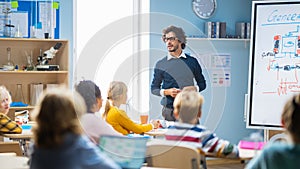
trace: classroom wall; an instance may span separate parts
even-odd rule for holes
[[[63,39],[68,39],[70,44],[69,49],[70,50],[69,53],[70,54],[69,59],[69,70],[73,70],[74,67],[72,66],[75,64],[72,64],[73,56],[73,3],[74,0],[60,0],[60,20],[61,18],[60,27],[60,38]],[[72,87],[73,74],[71,73],[70,72],[69,80],[70,84],[69,82],[70,87]]]
[[[216,53],[229,53],[231,56],[231,84],[227,87],[213,87],[210,70],[205,69],[204,61],[200,58],[198,58],[203,68],[203,72],[207,82],[207,89],[201,93],[205,96],[205,101],[203,109],[203,116],[200,122],[211,130],[215,131],[219,137],[225,138],[237,144],[240,139],[248,136],[253,130],[246,129],[246,124],[244,121],[244,96],[247,92],[248,78],[249,48],[250,42],[238,41],[203,41],[189,40],[187,43],[188,47],[186,52],[190,53],[194,53],[194,55],[212,51]],[[203,35],[205,21],[218,21],[226,22],[227,30],[227,34],[231,35],[235,34],[235,22],[250,22],[251,18],[251,0],[222,0],[217,0],[217,10],[213,17],[207,20],[204,20],[197,17],[192,10],[192,1],[172,0],[151,0],[150,8],[151,16],[150,23],[151,27],[150,48],[150,67],[154,68],[155,62],[159,59],[167,54],[165,45],[161,40],[161,30],[170,25],[176,25],[182,27],[185,31],[187,36],[196,36]],[[159,117],[161,109],[159,102],[161,98],[150,94],[150,111],[154,117]],[[150,81],[152,80],[153,74],[153,69],[150,75]],[[210,51],[206,50],[211,49]]]
[[[207,77],[207,89],[202,93],[205,98],[205,102],[203,110],[203,116],[201,123],[206,125],[217,133],[220,137],[225,138],[235,143],[239,140],[249,135],[253,130],[245,129],[244,114],[244,94],[247,93],[249,53],[249,43],[230,41],[216,41],[212,43],[203,41],[199,42],[188,44],[190,48],[195,49],[197,54],[209,47],[211,47],[218,52],[230,53],[232,58],[231,75],[232,77],[231,86],[224,88],[212,88],[210,83],[210,72],[203,70],[205,77]],[[217,10],[214,16],[208,20],[202,20],[195,15],[191,9],[191,1],[173,0],[150,0],[151,19],[150,58],[150,67],[154,67],[155,62],[166,54],[166,50],[164,44],[161,40],[161,29],[169,25],[174,24],[182,26],[188,35],[199,35],[203,30],[205,21],[223,21],[227,22],[227,28],[228,34],[234,34],[236,21],[250,21],[251,15],[251,0],[225,0],[227,1],[217,0]],[[70,70],[73,69],[72,59],[73,57],[73,4],[73,0],[60,0],[61,17],[60,30],[60,38],[70,40]],[[152,118],[160,115],[161,107],[159,103],[160,98],[150,94],[150,110]],[[150,82],[152,79],[152,72],[150,69]],[[73,76],[71,73],[70,82],[72,82]]]

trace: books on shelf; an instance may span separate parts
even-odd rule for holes
[[[205,34],[207,38],[225,38],[226,36],[226,22],[206,22],[205,25]]]
[[[225,38],[227,33],[226,32],[226,22],[220,22],[220,38]]]
[[[240,38],[244,39],[248,39],[250,38],[250,34],[251,30],[249,29],[251,29],[250,24],[249,22],[237,22],[235,25],[235,32],[237,37]]]
[[[247,22],[246,25],[246,38],[249,39],[250,38],[251,30],[250,22]]]
[[[206,22],[205,25],[205,35],[208,37],[206,38],[211,38],[212,36],[212,22]]]

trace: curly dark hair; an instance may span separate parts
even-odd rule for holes
[[[174,33],[178,39],[182,44],[181,43],[181,48],[184,49],[186,45],[186,37],[185,33],[182,28],[171,25],[172,26],[166,27],[168,28],[163,29],[162,34],[163,32],[162,38],[165,38],[166,34],[170,32],[174,32]]]

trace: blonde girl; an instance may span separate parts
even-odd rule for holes
[[[11,102],[11,97],[8,90],[7,90],[5,86],[0,85],[0,133],[21,133],[22,131],[22,129],[20,125],[19,125],[14,121],[10,119],[7,115],[9,111]]]
[[[103,116],[110,125],[117,131],[125,135],[132,133],[142,134],[143,133],[151,130],[158,127],[159,125],[159,121],[157,120],[151,121],[151,123],[149,124],[138,124],[134,122],[129,118],[124,110],[119,109],[120,105],[122,104],[126,104],[127,98],[127,87],[125,83],[120,81],[115,81],[111,82],[109,87],[107,97],[107,101],[105,106],[105,110]]]

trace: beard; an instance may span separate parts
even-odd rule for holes
[[[167,50],[170,52],[174,52],[178,50],[178,45],[173,46],[175,45],[172,46],[172,47]]]

